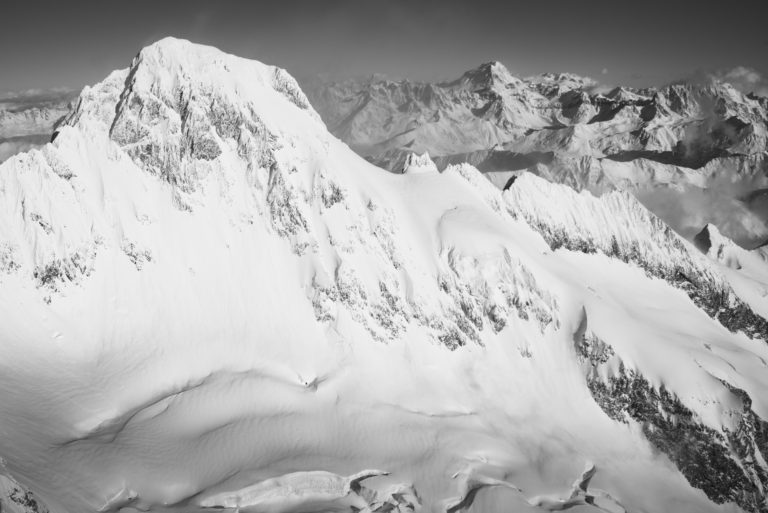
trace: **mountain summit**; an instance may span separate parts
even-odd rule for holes
[[[477,68],[468,71],[456,82],[447,84],[451,86],[461,83],[467,84],[472,90],[476,91],[491,90],[495,88],[505,88],[519,81],[511,74],[503,64],[497,61],[490,61],[481,65]]]
[[[766,297],[757,293],[759,283],[700,252],[624,191],[597,196],[524,173],[502,193],[468,163],[430,172],[390,173],[365,161],[330,133],[286,71],[181,40],[165,39],[142,50],[128,67],[85,89],[50,144],[0,163],[0,385],[0,489],[7,492],[2,506],[16,512],[219,511],[555,511],[573,507],[583,511],[766,511],[768,410]],[[427,155],[409,158],[409,167],[431,168]]]

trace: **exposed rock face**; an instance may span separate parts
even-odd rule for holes
[[[588,330],[585,317],[584,324],[575,337],[575,349],[584,369],[589,389],[596,402],[611,418],[619,422],[637,424],[652,445],[671,459],[692,485],[701,489],[716,503],[735,502],[747,511],[758,512],[768,511],[766,492],[768,485],[768,466],[765,461],[768,454],[768,424],[751,410],[752,401],[748,394],[722,381],[722,387],[731,394],[735,403],[741,405],[727,413],[735,418],[731,428],[714,429],[708,426],[663,385],[656,387],[644,378],[641,371],[627,368],[611,347]]]

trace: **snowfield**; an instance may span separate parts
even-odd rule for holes
[[[0,164],[0,440],[2,507],[14,512],[159,511],[218,511],[643,512],[768,511],[768,347],[766,277],[762,253],[737,254],[745,273],[719,252],[700,253],[626,193],[595,197],[524,174],[502,193],[469,164],[450,166],[440,174],[427,155],[410,157],[402,175],[375,168],[330,134],[294,80],[282,70],[170,37],[143,49],[130,65],[84,91],[51,143]]]

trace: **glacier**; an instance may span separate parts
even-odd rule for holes
[[[376,167],[331,134],[297,83],[285,70],[169,37],[141,50],[129,67],[84,90],[47,145],[0,163],[0,367],[0,484],[2,507],[19,513],[105,511],[561,511],[768,511],[768,371],[764,252],[742,250],[713,230],[703,251],[678,235],[626,191],[595,195],[523,173],[501,190],[470,164],[447,165],[440,173],[428,155],[407,156],[401,175]],[[502,77],[505,71],[492,65],[487,73]]]

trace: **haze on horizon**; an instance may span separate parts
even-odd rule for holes
[[[340,77],[381,73],[394,77],[433,81],[453,78],[489,59],[503,62],[514,75],[525,76],[546,72],[570,72],[595,78],[604,83],[636,86],[659,85],[702,71],[728,70],[741,66],[757,71],[756,87],[765,88],[768,74],[768,33],[764,29],[765,1],[739,0],[715,8],[700,3],[647,1],[633,4],[595,0],[578,4],[562,2],[458,1],[403,1],[335,0],[319,2],[292,0],[263,2],[186,0],[155,2],[143,0],[120,4],[91,0],[70,2],[16,2],[4,6],[0,26],[0,94],[32,89],[77,88],[97,82],[114,69],[124,68],[141,47],[169,35],[216,46],[225,51],[280,66],[300,79],[322,73]]]

